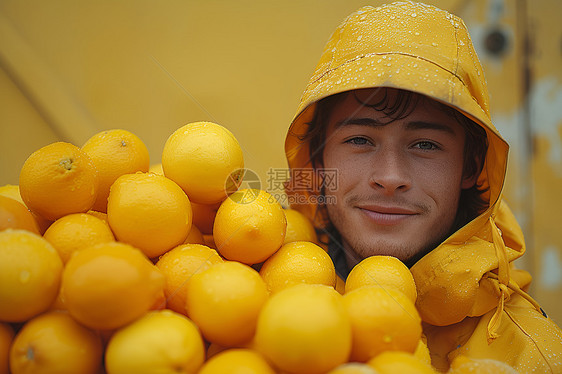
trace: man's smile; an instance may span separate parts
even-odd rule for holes
[[[361,210],[359,211],[375,223],[379,225],[395,225],[403,222],[404,220],[420,214],[419,210],[415,210],[398,206],[386,205],[360,205],[355,207]]]

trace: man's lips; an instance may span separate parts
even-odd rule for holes
[[[383,225],[392,225],[400,223],[405,220],[419,214],[419,212],[415,210],[398,206],[365,205],[358,205],[357,208],[372,221],[376,224]]]

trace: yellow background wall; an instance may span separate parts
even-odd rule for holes
[[[309,77],[331,32],[351,12],[363,5],[380,5],[383,1],[329,0],[243,0],[237,1],[215,0],[200,1],[112,0],[81,1],[69,0],[0,0],[0,185],[18,183],[19,170],[28,155],[40,147],[57,140],[68,141],[81,146],[88,137],[104,129],[123,128],[134,132],[147,144],[153,164],[159,163],[164,142],[175,129],[188,122],[208,120],[224,125],[232,131],[243,147],[247,167],[257,173],[264,189],[271,188],[268,171],[286,168],[283,148],[285,132]],[[562,233],[560,229],[562,176],[562,24],[558,19],[562,11],[562,2],[551,0],[526,1],[522,0],[426,1],[449,10],[465,19],[484,66],[490,89],[493,121],[512,146],[505,196],[522,224],[527,239],[528,253],[518,265],[531,271],[535,278],[532,293],[554,319],[562,325]],[[496,29],[505,37],[504,49],[496,54],[491,51],[500,45],[488,36]]]

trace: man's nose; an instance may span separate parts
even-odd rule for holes
[[[386,194],[392,194],[399,191],[405,191],[409,189],[411,185],[411,174],[408,167],[407,156],[395,149],[381,148],[374,154],[371,170],[369,182],[372,188],[379,190]]]

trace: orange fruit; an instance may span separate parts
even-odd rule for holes
[[[286,234],[285,236],[284,243],[287,243],[295,241],[309,241],[314,243],[318,242],[317,234],[312,223],[305,215],[298,211],[293,209],[285,209],[284,212],[286,216],[287,224]]]
[[[205,355],[203,340],[196,325],[186,317],[170,310],[150,311],[138,319],[116,331],[110,339],[106,349],[105,359],[107,374],[128,374],[133,373],[137,374],[150,373],[175,373],[196,374],[203,363]]]
[[[343,297],[344,305],[350,318],[353,332],[353,343],[350,357],[351,361],[365,362],[384,351],[391,350],[399,350],[414,353],[422,333],[421,319],[414,305],[408,297],[398,290],[391,288],[384,288],[377,286],[365,286],[346,293]]]
[[[186,293],[187,285],[193,275],[201,272],[218,263],[223,262],[222,258],[218,254],[215,250],[203,245],[197,244],[183,244],[169,251],[162,255],[155,266],[160,269],[165,276],[166,280],[164,291],[168,308],[182,314],[187,315],[186,306]]]
[[[29,231],[39,235],[39,231],[38,226],[31,212],[21,203],[11,198],[1,195],[0,196],[0,231],[8,228],[17,229],[21,229]]]
[[[301,283],[322,284],[334,287],[336,283],[336,275],[333,263],[329,255],[320,247],[312,242],[300,241],[285,244],[276,252],[264,262],[259,272],[271,293],[277,292],[284,288]]]
[[[145,313],[153,306],[163,292],[165,279],[161,272],[155,267],[141,251],[127,244],[118,242],[110,242],[95,245],[78,251],[69,259],[63,272],[61,290],[63,301],[72,317],[86,326],[95,329],[114,329],[131,322]]]
[[[286,229],[286,218],[281,206],[268,192],[261,190],[244,189],[234,193],[222,203],[217,212],[214,224],[213,235],[214,240],[220,254],[226,258],[248,264],[256,264],[264,261],[279,249],[283,243]]]
[[[246,343],[251,340],[254,335],[258,316],[261,309],[268,297],[267,287],[257,271],[248,266],[241,263],[230,261],[226,261],[214,265],[200,273],[194,274],[187,285],[186,300],[186,307],[189,317],[197,324],[206,340],[213,343],[230,347]]]
[[[488,374],[515,374],[518,372],[506,363],[492,359],[486,359],[470,358],[463,355],[459,355],[454,358],[451,364],[450,370],[446,373],[451,374],[467,374],[471,373]]]
[[[8,197],[13,199],[19,202],[27,208],[30,211],[36,222],[40,233],[42,235],[52,222],[52,221],[46,219],[31,211],[25,204],[21,197],[18,185],[6,184],[8,185],[0,186],[0,195]]]
[[[377,372],[370,366],[366,364],[362,363],[351,362],[347,363],[341,365],[330,371],[326,374],[377,374]]]
[[[82,213],[76,213],[67,215],[56,220],[45,232],[43,237],[56,249],[65,264],[72,254],[77,251],[86,247],[100,243],[110,242],[115,240],[112,232],[107,222],[90,214]]]
[[[120,175],[138,172],[148,172],[149,168],[149,153],[147,147],[138,136],[126,130],[120,129],[112,129],[99,132],[89,138],[81,148],[91,159],[98,170],[99,180],[99,185],[97,197],[93,207],[94,210],[106,212],[107,208],[107,200],[111,186]]]
[[[408,296],[414,304],[417,297],[417,291],[413,276],[407,266],[395,257],[389,256],[376,255],[365,258],[355,266],[350,272],[346,280],[345,289],[346,293],[363,286],[372,285],[384,287],[392,287],[396,288]]]
[[[263,356],[261,356],[258,352],[248,349],[229,349],[216,354],[204,364],[198,374],[240,374],[244,373],[249,374],[274,374],[276,373]]]
[[[435,374],[436,372],[432,367],[420,361],[411,353],[400,351],[385,351],[368,361],[368,365],[372,367],[376,370],[376,373],[383,374],[394,374],[398,373],[403,374]]]
[[[10,366],[13,374],[31,373],[86,374],[98,374],[101,367],[103,350],[101,338],[91,330],[79,324],[65,312],[53,311],[38,316],[28,321],[18,333],[14,339],[10,353]]]
[[[167,140],[164,146],[162,156],[162,166],[165,176],[175,181],[185,192],[193,202],[204,204],[213,204],[218,203],[225,199],[229,193],[236,190],[242,181],[244,163],[242,150],[238,142],[232,133],[224,127],[211,122],[193,122],[185,125],[173,132]]]
[[[86,153],[74,145],[66,142],[56,142],[41,148],[30,155],[25,162],[20,171],[19,186],[22,199],[30,210],[49,220],[54,220],[68,214],[73,213],[85,212],[92,208],[98,192],[98,172],[93,162]]]
[[[55,299],[58,293],[63,265],[61,260],[55,249],[42,237],[25,230],[6,229],[0,232],[0,285],[0,321],[13,322],[23,322],[48,309]]]
[[[195,226],[197,225],[192,224],[189,232],[188,235],[184,241],[184,244],[198,244],[205,245],[205,240],[203,235],[200,230]]]
[[[259,351],[278,368],[284,371],[296,374],[311,374],[324,373],[342,364],[347,362],[351,347],[351,325],[342,302],[342,296],[332,287],[315,284],[299,284],[280,291],[270,297],[264,306],[259,316],[255,338],[255,347]]]
[[[9,353],[10,349],[14,336],[14,331],[10,324],[0,322],[0,374],[9,374]]]
[[[191,228],[192,222],[192,213],[189,199],[178,185],[166,177],[151,173],[125,174],[118,178],[112,186],[109,196],[107,213],[109,224],[117,239],[140,249],[150,258],[154,258],[184,242]]]
[[[204,235],[208,235],[212,234],[214,222],[216,215],[217,211],[221,204],[220,203],[216,204],[208,205],[204,204],[200,204],[192,202],[193,222],[194,225],[197,226]]]

